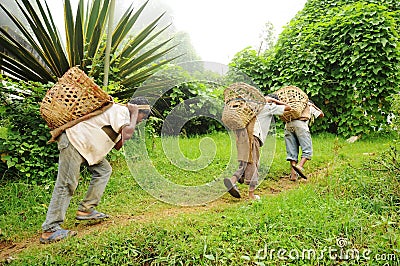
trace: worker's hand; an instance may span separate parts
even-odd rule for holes
[[[269,103],[273,102],[274,103],[278,105],[287,105],[287,106],[289,105],[281,101],[271,97],[267,96],[265,96],[266,102]]]
[[[128,103],[128,105],[127,105],[129,112],[130,110],[131,115],[137,115],[139,110],[137,105],[135,104]]]
[[[268,96],[265,96],[265,99],[267,103],[274,101],[272,100],[274,99]]]

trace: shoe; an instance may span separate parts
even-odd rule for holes
[[[95,210],[92,211],[92,212],[86,215],[77,215],[76,218],[78,220],[95,220],[104,219],[110,217],[106,214],[102,213]]]
[[[60,229],[51,234],[48,238],[44,238],[40,237],[40,243],[44,244],[48,244],[59,241],[66,238],[73,236],[74,236],[78,233],[77,232],[68,230]]]
[[[243,175],[239,178],[238,179],[238,183],[243,184],[244,182],[244,175]]]
[[[292,165],[292,167],[296,172],[299,176],[305,179],[307,179],[307,175],[306,177],[302,171],[304,171],[304,168],[298,166]]]
[[[241,198],[240,192],[239,191],[236,185],[232,183],[232,181],[228,178],[224,178],[224,184],[226,188],[227,188],[229,193],[234,197],[237,198]]]

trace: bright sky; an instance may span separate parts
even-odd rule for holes
[[[260,35],[266,22],[271,22],[274,26],[277,34],[281,32],[283,26],[287,24],[304,6],[307,0],[193,0],[150,0],[150,4],[153,1],[161,1],[170,7],[172,10],[173,23],[178,30],[189,33],[192,43],[198,55],[205,61],[215,62],[224,64],[228,64],[235,54],[248,46],[258,46],[260,41]],[[55,17],[58,25],[63,25],[63,5],[61,0],[47,0],[52,12],[58,13]],[[132,2],[139,5],[145,0],[123,0],[123,4],[119,3],[117,7],[124,8],[124,5],[128,6]],[[72,0],[74,7],[79,0]]]
[[[193,46],[204,61],[211,61],[226,64],[233,58],[234,54],[248,46],[254,46],[259,45],[259,38],[266,22],[272,22],[277,34],[281,32],[283,26],[287,24],[304,6],[306,0],[205,0],[163,0],[172,8],[174,18],[173,22],[178,29],[188,32],[191,38]]]

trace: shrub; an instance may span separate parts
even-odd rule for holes
[[[1,181],[9,180],[24,179],[30,183],[40,183],[48,179],[53,179],[57,171],[58,151],[55,144],[50,145],[46,144],[50,137],[49,129],[39,113],[40,103],[46,92],[51,86],[51,84],[45,85],[35,82],[14,82],[2,79],[0,98],[0,127],[2,130],[0,146],[0,152],[2,155],[0,165],[0,169],[3,174],[0,177]]]
[[[366,134],[379,129],[385,125],[390,107],[389,96],[398,91],[400,60],[400,52],[399,48],[400,39],[398,34],[400,9],[399,2],[390,0],[380,1],[371,0],[359,1],[328,0],[324,1],[309,0],[303,10],[292,20],[279,37],[278,43],[271,52],[260,58],[253,52],[245,51],[237,55],[232,65],[240,68],[257,82],[259,86],[267,90],[275,90],[284,85],[294,85],[304,89],[317,105],[321,107],[326,115],[325,119],[316,121],[315,128],[319,131],[326,131],[346,136]]]
[[[223,79],[220,75],[210,71],[205,70],[193,63],[189,66],[196,68],[194,73],[189,71],[187,66],[169,65],[146,82],[142,89],[141,93],[146,93],[145,95],[153,105],[152,107],[153,115],[147,126],[151,135],[160,135],[161,131],[168,135],[174,135],[178,134],[191,135],[204,134],[224,129],[223,125],[217,121],[219,111],[222,110],[223,88]]]

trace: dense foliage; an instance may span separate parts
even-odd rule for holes
[[[273,91],[285,85],[294,85],[304,89],[317,105],[321,107],[327,116],[323,121],[316,121],[316,129],[341,134],[345,136],[364,134],[380,129],[386,122],[390,107],[390,98],[392,94],[398,91],[400,59],[400,52],[399,47],[400,41],[398,31],[400,27],[400,5],[398,1],[353,1],[331,0],[321,1],[309,0],[303,10],[293,19],[280,36],[277,45],[265,55],[257,56],[255,51],[247,49],[237,54],[231,65],[242,70],[254,79],[259,86],[266,91]]]
[[[162,133],[175,135],[178,134],[192,135],[209,133],[223,128],[222,124],[216,120],[222,110],[222,102],[223,84],[222,77],[211,71],[204,70],[200,67],[195,72],[189,72],[186,68],[179,65],[170,65],[166,71],[159,74],[163,84],[171,83],[170,87],[163,85],[162,93],[154,96],[153,115],[160,119],[158,125],[154,128],[159,135],[161,132],[161,126],[165,127]],[[178,125],[181,120],[185,122],[181,132],[178,131],[182,128]],[[174,119],[167,118],[170,114],[175,115]],[[157,77],[153,82],[158,83]],[[153,92],[155,87],[150,85]]]
[[[58,158],[57,147],[55,144],[49,145],[47,143],[51,136],[45,122],[41,117],[39,111],[39,104],[46,92],[51,86],[33,82],[26,83],[24,82],[13,82],[4,80],[0,85],[0,129],[2,129],[0,148],[1,157],[0,168],[1,175],[0,180],[24,180],[29,183],[38,183],[47,180],[54,180],[57,172],[57,166]]]

